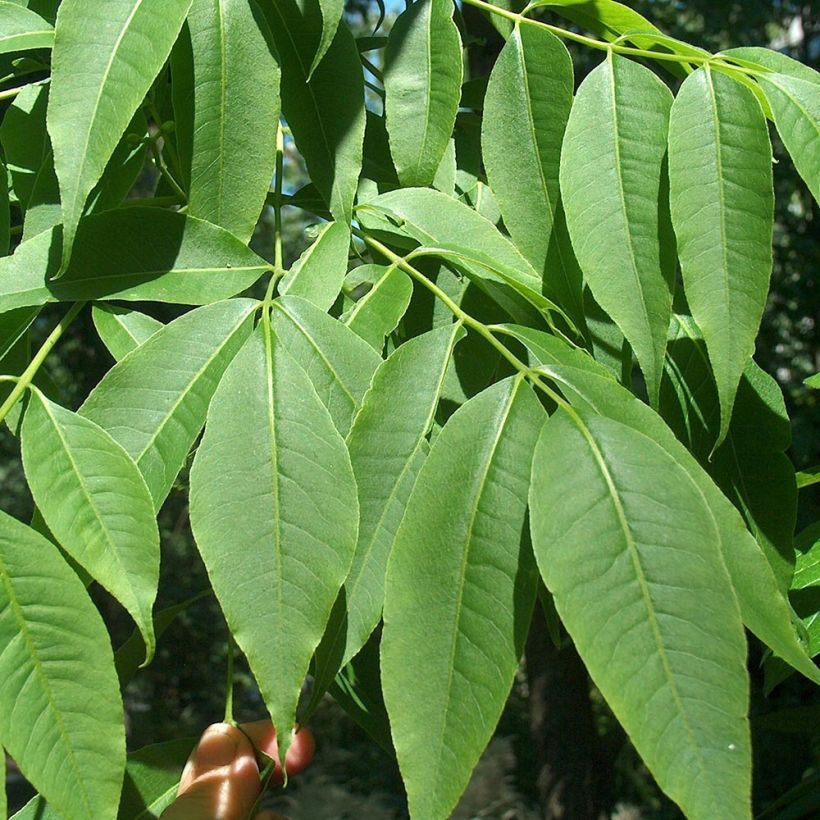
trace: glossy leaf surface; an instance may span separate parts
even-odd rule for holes
[[[304,372],[266,326],[259,327],[230,365],[211,403],[204,437],[196,455],[191,475],[191,518],[194,535],[225,617],[257,680],[272,719],[277,727],[293,726],[300,687],[354,554],[358,515],[355,482],[344,442]],[[284,757],[290,736],[282,731],[279,752]]]
[[[717,445],[727,434],[738,383],[751,355],[766,300],[772,264],[773,197],[770,142],[764,116],[752,92],[721,73],[698,68],[683,84],[672,107],[669,140],[669,162],[671,209],[686,294],[691,313],[702,332],[718,388],[721,410],[721,420]]]
[[[79,579],[52,543],[6,514],[0,512],[0,643],[4,648],[0,662],[3,684],[0,688],[0,741],[14,758],[27,778],[68,820],[114,817],[125,765],[125,747],[122,708],[109,640],[104,624]]]
[[[436,439],[416,482],[388,564],[382,642],[382,682],[393,738],[413,817],[448,817],[496,726],[513,681],[536,594],[536,578],[531,556],[521,546],[532,452],[545,416],[529,387],[517,378],[498,383],[474,398],[453,415]]]
[[[121,444],[136,463],[145,478],[157,510],[165,499],[204,424],[208,405],[227,366],[250,333],[252,312],[257,304],[250,300],[238,299],[225,301],[193,311],[168,324],[111,369],[87,398],[79,412],[106,430]]]
[[[391,151],[399,179],[404,186],[426,186],[432,183],[449,143],[459,102],[463,72],[460,35],[452,19],[453,8],[450,0],[420,0],[408,6],[400,15],[391,30],[385,55],[385,111]]]
[[[635,352],[646,380],[650,400],[657,402],[672,302],[670,286],[661,267],[658,216],[661,170],[666,152],[671,93],[651,71],[622,57],[612,55],[585,79],[578,91],[567,128],[561,159],[561,185],[569,232],[576,255],[594,297],[620,327]]]
[[[61,3],[57,18],[48,111],[48,128],[54,150],[54,162],[60,186],[64,232],[62,273],[71,254],[77,228],[87,197],[100,177],[119,140],[169,54],[191,5],[191,0],[66,0]]]

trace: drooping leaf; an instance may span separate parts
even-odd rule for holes
[[[60,185],[64,233],[60,273],[64,272],[71,254],[79,221],[88,196],[100,177],[119,140],[169,54],[191,5],[191,0],[107,0],[100,2],[85,0],[65,0],[61,3],[57,17],[47,121],[54,152],[54,162]]]
[[[409,5],[399,16],[391,29],[385,56],[385,111],[391,151],[399,179],[404,186],[426,186],[431,184],[449,143],[458,109],[463,71],[460,35],[452,19],[453,9],[451,0],[420,0]]]
[[[134,349],[146,341],[158,331],[164,327],[163,323],[144,313],[110,304],[102,303],[93,305],[92,314],[95,327],[103,343],[117,362]]]
[[[191,519],[194,535],[225,617],[257,680],[274,724],[279,728],[293,726],[300,688],[354,554],[358,517],[355,482],[345,444],[306,375],[286,351],[264,320],[230,365],[211,403],[204,435],[191,472]],[[284,759],[289,732],[280,731],[280,756]]]
[[[54,40],[54,28],[38,14],[31,10],[15,3],[0,0],[0,54],[43,48],[51,48]]]
[[[344,10],[344,0],[318,0],[322,18],[322,31],[320,41],[310,67],[309,76],[311,76],[327,52],[333,40],[340,23]]]
[[[388,564],[381,652],[382,684],[395,746],[413,817],[446,817],[451,812],[499,719],[517,669],[536,594],[536,577],[530,553],[521,546],[532,452],[545,416],[529,387],[519,377],[499,382],[470,401],[454,414],[437,437],[416,482]]]
[[[329,664],[333,674],[350,661],[362,648],[381,617],[388,559],[414,483],[426,456],[426,437],[432,425],[454,346],[463,333],[458,324],[441,326],[400,346],[378,369],[347,439],[347,443],[358,491],[360,517],[358,542],[352,565],[326,635],[317,655],[317,668]],[[399,409],[401,424],[397,425]]]
[[[111,369],[90,394],[78,412],[105,429],[126,451],[136,463],[145,478],[156,508],[161,507],[205,422],[208,405],[227,366],[250,333],[256,301],[235,298],[191,311],[165,326]]]
[[[773,571],[760,546],[747,530],[739,513],[708,476],[693,456],[675,436],[659,416],[630,392],[611,379],[571,365],[546,363],[541,369],[560,385],[567,398],[579,409],[600,414],[651,438],[685,471],[698,488],[714,518],[719,537],[713,544],[719,549],[728,570],[744,623],[759,638],[796,669],[812,680],[820,683],[820,673],[811,662],[794,626],[796,617],[780,588]],[[538,350],[531,346],[531,352]]]
[[[45,232],[19,246],[11,257],[0,259],[0,296],[6,309],[42,305],[49,302],[91,300],[110,298],[128,301],[159,301],[192,305],[205,304],[227,298],[247,288],[271,267],[225,230],[200,220],[162,209],[133,207],[106,212],[84,219],[79,229],[71,262],[65,274],[57,281],[52,281],[60,263],[61,227]]]
[[[356,300],[354,304],[342,317],[344,323],[365,340],[378,352],[384,348],[385,337],[397,327],[411,300],[413,289],[412,282],[406,274],[397,268],[388,266],[366,265],[355,269],[353,273],[363,276],[365,267],[373,277],[367,292]]]
[[[613,53],[581,83],[570,115],[561,156],[561,187],[571,243],[593,296],[624,332],[633,349],[646,379],[648,395],[653,403],[657,402],[672,302],[671,290],[661,266],[658,209],[662,165],[667,148],[668,125],[672,96],[664,84],[648,69]]]
[[[187,20],[187,34],[190,38],[190,63],[183,75],[187,83],[177,82],[176,73],[183,71],[180,55],[187,52],[180,47],[174,51],[176,131],[182,142],[191,147],[186,175],[189,180],[188,213],[223,227],[247,244],[251,237],[271,183],[276,159],[275,136],[279,113],[279,64],[272,50],[271,34],[264,16],[247,0],[193,0]],[[179,94],[193,95],[193,100],[181,103]],[[192,111],[192,121],[181,115],[181,109]]]
[[[4,513],[0,513],[0,643],[4,648],[0,662],[0,743],[9,751],[28,780],[49,800],[62,816],[70,820],[93,817],[113,819],[123,777],[125,750],[122,707],[108,635],[101,619],[78,578],[52,543]]]
[[[716,446],[722,442],[728,430],[738,384],[751,355],[766,300],[772,263],[773,194],[770,144],[765,118],[752,92],[725,75],[702,67],[685,80],[672,107],[669,138],[669,163],[671,210],[688,304],[705,341],[717,385],[721,411],[721,421]]]
[[[342,287],[347,268],[350,240],[350,227],[342,222],[333,222],[325,225],[312,245],[308,247],[294,264],[279,286],[279,293],[301,297],[315,304],[323,311],[327,311],[334,303]]]
[[[138,468],[125,451],[108,433],[93,422],[52,402],[35,389],[23,419],[21,441],[24,470],[35,502],[48,528],[65,550],[124,606],[139,627],[147,647],[146,660],[152,659],[155,645],[152,610],[158,587],[160,554],[159,537],[151,496]]]
[[[792,538],[796,522],[797,492],[794,468],[785,453],[791,444],[790,425],[782,394],[776,382],[752,361],[748,363],[739,386],[737,405],[724,443],[711,454],[720,422],[720,409],[704,345],[699,332],[689,316],[676,315],[671,326],[666,376],[661,393],[660,412],[678,437],[697,458],[727,496],[743,514],[749,528],[764,549],[784,592],[789,589],[794,561]]]
[[[756,63],[774,72],[755,77],[764,94],[780,136],[790,155],[798,172],[806,183],[816,201],[820,202],[820,103],[820,75],[810,67],[779,52],[764,48],[748,47],[727,50],[722,55]]]
[[[342,436],[346,436],[376,369],[382,361],[380,355],[369,345],[341,322],[331,317],[306,300],[293,296],[286,296],[275,301],[272,320],[278,340],[306,373],[314,389],[332,417],[334,424]]]
[[[546,272],[553,220],[559,197],[559,162],[563,137],[572,104],[573,90],[573,69],[569,54],[562,42],[548,31],[530,26],[516,26],[495,63],[485,96],[482,132],[482,144],[488,180],[498,201],[506,226],[518,248],[538,273]]]
[[[272,0],[263,6],[270,22],[282,69],[282,108],[297,146],[304,158],[312,181],[323,197],[335,219],[349,224],[362,161],[362,147],[365,125],[363,72],[354,39],[346,24],[340,24],[325,55],[308,80],[312,58],[317,53],[323,30],[323,20],[317,0],[308,0],[300,5],[294,0]]]
[[[534,456],[530,509],[533,546],[540,570],[561,617],[592,678],[662,788],[693,820],[718,816],[750,818],[751,751],[747,716],[748,690],[745,638],[736,600],[724,592],[730,580],[716,545],[719,533],[704,498],[685,470],[650,437],[607,417],[559,411],[543,428]]]

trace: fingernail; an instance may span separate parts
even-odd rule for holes
[[[239,746],[239,739],[235,731],[226,725],[218,724],[208,728],[202,737],[195,753],[196,765],[198,769],[212,769],[230,764],[236,756]]]

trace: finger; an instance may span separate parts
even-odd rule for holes
[[[305,770],[312,760],[315,752],[315,741],[311,731],[305,727],[293,732],[291,744],[286,754],[286,767],[289,775],[297,774]],[[243,730],[250,737],[256,747],[273,759],[278,761],[278,747],[275,730],[270,720],[262,720],[240,725]],[[281,780],[281,768],[278,762],[274,774],[274,781]]]
[[[259,793],[258,769],[255,761],[253,748],[247,738],[237,729],[226,724],[215,724],[207,729],[185,767],[178,792],[178,799],[162,814],[162,820],[245,820]]]

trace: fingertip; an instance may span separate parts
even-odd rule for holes
[[[309,766],[313,759],[315,752],[315,739],[310,729],[303,727],[294,732],[291,744],[286,754],[286,767],[289,774],[297,774],[303,771]]]

